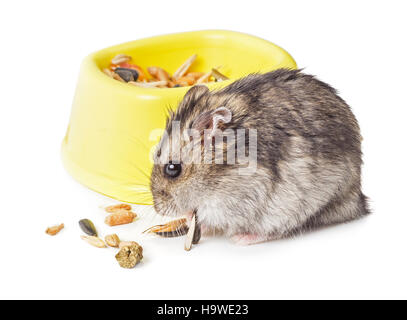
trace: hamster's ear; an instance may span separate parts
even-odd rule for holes
[[[183,103],[184,105],[188,105],[195,102],[201,97],[209,91],[208,87],[205,87],[207,86],[200,84],[202,85],[197,84],[199,85],[195,85],[190,89],[188,90],[183,99]]]
[[[214,136],[217,129],[221,129],[222,124],[225,124],[230,122],[232,118],[232,112],[228,108],[224,107],[220,107],[211,112],[205,112],[201,114],[197,117],[193,123],[192,128],[201,132],[206,129],[213,129],[210,134],[210,138]]]

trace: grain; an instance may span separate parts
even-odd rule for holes
[[[213,68],[211,72],[213,77],[218,81],[224,81],[230,79],[224,75],[217,70],[218,69]]]
[[[189,58],[175,71],[172,78],[176,80],[185,75],[193,63],[196,59],[197,58],[197,54],[194,54]]]
[[[114,78],[114,72],[107,68],[103,69],[103,72],[107,75],[112,78]]]
[[[63,222],[62,224],[50,227],[49,226],[46,230],[46,234],[53,236],[54,236],[60,232],[64,227],[64,226]]]
[[[93,236],[87,236],[83,235],[82,234],[81,239],[85,241],[91,245],[98,248],[106,248],[106,245],[103,240],[97,237]]]
[[[221,67],[214,68],[209,72],[206,73],[193,71],[189,73],[189,70],[197,58],[197,54],[194,54],[185,61],[172,75],[163,68],[156,66],[149,66],[147,69],[150,79],[141,67],[135,64],[129,62],[133,59],[129,56],[124,54],[118,54],[112,59],[109,67],[104,69],[103,72],[110,77],[116,80],[127,83],[140,88],[172,88],[192,86],[196,84],[203,84],[214,80],[219,81],[227,80],[228,78],[217,70]]]
[[[105,222],[106,224],[110,226],[114,226],[132,223],[134,219],[137,215],[131,211],[125,210],[122,209],[115,212],[106,217]]]
[[[123,54],[117,54],[111,61],[111,63],[114,64],[119,65],[117,64],[125,63],[131,61],[132,58],[130,56]]]
[[[183,76],[176,80],[176,83],[181,85],[182,86],[189,86],[195,84],[196,81],[194,77],[190,76]]]
[[[108,246],[113,247],[119,247],[120,241],[119,236],[118,238],[117,234],[113,234],[105,236],[105,241]]]
[[[211,70],[210,72],[208,72],[201,76],[196,82],[197,84],[201,84],[209,81],[210,76],[211,78],[212,72]]]
[[[124,204],[122,203],[120,204],[109,206],[105,208],[106,212],[113,213],[117,211],[118,210],[130,210],[132,209],[131,205],[127,204]]]
[[[153,67],[148,67],[147,69],[151,76],[158,80],[159,81],[169,81],[170,79],[170,75],[163,69],[159,67],[151,66]]]
[[[169,83],[166,81],[156,81],[144,83],[145,82],[138,82],[130,81],[128,83],[137,87],[148,88],[157,88],[162,87],[167,85]]]

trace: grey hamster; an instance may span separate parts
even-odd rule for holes
[[[151,187],[156,211],[164,215],[179,216],[195,210],[200,225],[207,230],[221,230],[239,244],[251,244],[290,236],[322,226],[345,222],[364,216],[369,213],[367,199],[361,190],[361,138],[359,126],[349,106],[337,94],[336,90],[312,76],[297,70],[280,69],[266,74],[254,74],[236,81],[224,88],[212,92],[202,85],[192,87],[186,94],[176,111],[170,114],[166,127],[166,133],[158,145],[154,155],[154,165],[151,177]],[[223,163],[183,162],[185,154],[195,159],[190,147],[192,138],[180,139],[174,137],[174,123],[178,123],[180,130],[193,129],[200,134],[194,141],[194,146],[199,145],[202,159],[203,153],[209,152],[202,146],[221,144],[224,148],[222,153],[214,156],[215,160],[224,159]],[[249,165],[238,160],[233,163],[226,163],[226,152],[237,152],[236,144],[239,140],[245,148],[244,156],[256,161],[256,168],[247,173],[241,170]],[[237,134],[239,130],[247,134],[230,142],[226,139],[215,140],[217,136],[226,131]],[[254,148],[250,149],[249,131],[257,132]],[[174,157],[177,147],[181,151]]]

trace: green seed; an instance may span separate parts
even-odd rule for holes
[[[95,227],[93,223],[88,219],[83,219],[79,221],[79,225],[83,232],[91,236],[93,236],[97,237],[97,232]]]

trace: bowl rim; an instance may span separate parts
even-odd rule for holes
[[[83,67],[86,67],[99,81],[109,81],[110,85],[114,85],[123,90],[128,90],[143,95],[143,94],[151,96],[152,95],[158,96],[172,94],[179,94],[180,92],[189,90],[192,86],[188,86],[173,88],[145,88],[133,86],[116,80],[109,77],[98,67],[96,60],[97,56],[106,51],[114,51],[116,48],[136,43],[140,41],[148,41],[146,40],[156,41],[164,38],[173,37],[181,37],[189,35],[194,35],[203,37],[214,36],[231,36],[235,38],[249,39],[258,43],[265,47],[269,47],[278,51],[291,61],[292,68],[296,69],[297,65],[294,59],[286,50],[271,42],[262,38],[246,33],[228,30],[218,29],[208,29],[206,30],[202,30],[182,32],[163,34],[134,40],[110,46],[92,53],[85,58],[83,62]],[[205,84],[210,90],[226,86],[241,78],[229,78],[231,79],[219,82],[205,83]]]

